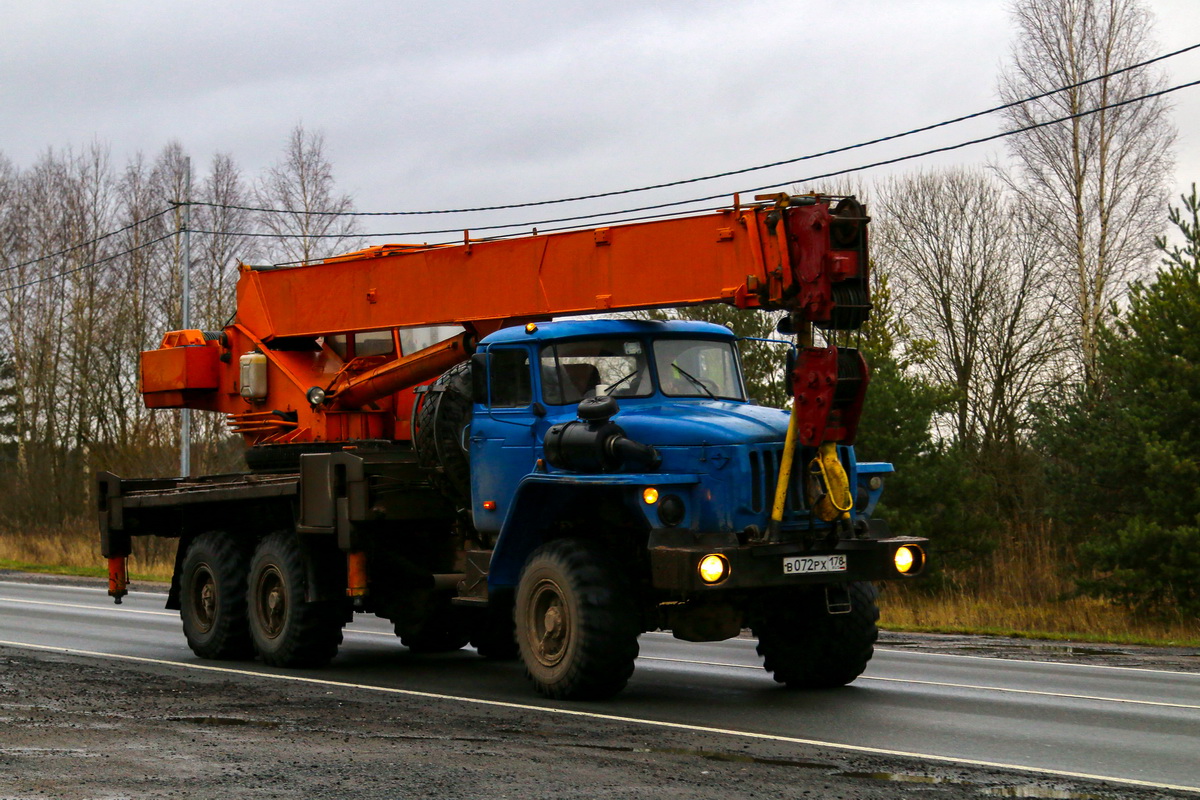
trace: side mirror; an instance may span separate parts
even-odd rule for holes
[[[486,405],[489,401],[488,392],[488,354],[484,352],[477,352],[470,357],[471,392],[473,403]]]

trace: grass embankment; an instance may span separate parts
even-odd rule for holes
[[[885,583],[881,603],[881,626],[892,630],[997,635],[1045,639],[1134,644],[1200,646],[1200,620],[1178,617],[1171,619],[1152,619],[1136,616],[1126,609],[1100,599],[1079,595],[1073,579],[1077,572],[1072,554],[1048,532],[1037,532],[1010,539],[989,557],[977,560],[971,567],[938,575],[939,590],[931,593],[918,581],[908,585],[899,582]]]
[[[61,526],[34,528],[20,531],[0,530],[0,569],[69,575],[107,577],[107,564],[100,554],[99,539],[95,521],[80,519]],[[174,565],[175,540],[141,537],[135,539],[128,567],[130,580],[146,581],[170,581]]]
[[[1011,636],[1091,642],[1200,646],[1200,620],[1148,620],[1135,617],[1126,610],[1097,599],[1077,596],[1071,578],[1071,561],[1050,536],[1036,535],[1014,540],[970,569],[944,575],[941,590],[931,594],[919,583],[886,583],[881,598],[882,626],[891,630]],[[107,574],[93,520],[82,519],[62,527],[0,532],[0,569],[103,577]],[[129,564],[130,579],[136,581],[170,581],[174,563],[174,539],[136,538]]]

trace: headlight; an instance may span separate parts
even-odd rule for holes
[[[726,580],[730,573],[730,565],[725,556],[720,554],[708,554],[699,561],[698,571],[701,579],[705,584],[714,585]]]
[[[925,557],[921,548],[916,545],[903,545],[897,549],[894,555],[894,565],[899,573],[905,575],[915,575],[923,569]]]

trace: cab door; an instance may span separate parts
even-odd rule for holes
[[[475,406],[470,432],[469,448],[473,520],[478,531],[488,533],[498,532],[511,506],[516,488],[521,479],[533,471],[536,460],[536,430],[539,417],[534,411],[531,351],[527,348],[494,346],[487,349],[487,400]]]

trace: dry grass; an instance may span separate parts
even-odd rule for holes
[[[1102,600],[1077,595],[1072,577],[1075,573],[1073,553],[1046,528],[1014,536],[990,557],[965,570],[947,573],[945,587],[933,594],[916,585],[887,584],[881,600],[881,625],[896,630],[992,634],[1087,641],[1158,644],[1200,645],[1200,620],[1183,618],[1160,620],[1135,617],[1125,609]]]
[[[946,588],[931,594],[917,584],[886,583],[881,600],[882,626],[895,630],[989,634],[1075,640],[1200,646],[1200,619],[1148,620],[1136,618],[1123,609],[1096,599],[1076,596],[1071,578],[1072,556],[1048,531],[1036,531],[1015,537],[988,560],[962,572],[948,574]],[[0,568],[104,576],[107,570],[100,554],[95,522],[90,518],[80,518],[60,527],[18,531],[0,530]],[[175,540],[148,537],[135,538],[129,565],[131,579],[169,581],[174,566]]]
[[[107,576],[107,566],[100,553],[99,538],[96,522],[90,518],[79,518],[57,527],[40,527],[17,531],[0,529],[0,568],[79,575]],[[131,580],[170,581],[174,565],[175,540],[139,537],[134,539],[133,550],[128,566]]]

